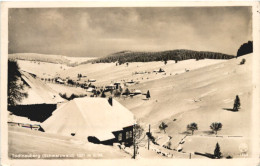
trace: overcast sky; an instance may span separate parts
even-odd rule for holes
[[[201,51],[215,51],[235,55],[240,45],[252,39],[252,18],[251,7],[212,7],[174,8],[156,8],[73,8],[9,9],[9,53],[34,53],[53,54],[73,56],[103,56],[112,53],[124,50],[143,51],[156,51],[176,49],[189,49]]]

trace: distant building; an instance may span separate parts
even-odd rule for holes
[[[93,92],[94,90],[94,88],[90,87],[87,89],[87,92]]]
[[[45,132],[58,134],[66,136],[73,136],[84,139],[88,139],[89,142],[100,144],[113,145],[113,143],[119,143],[124,144],[127,146],[131,146],[133,139],[133,126],[135,122],[133,114],[127,109],[114,99],[110,99],[109,101],[105,98],[92,98],[86,97],[84,98],[77,98],[65,104],[56,110],[54,112],[52,116],[44,122],[43,122],[41,126]]]
[[[65,82],[60,78],[59,77],[56,81],[57,83],[64,84]]]
[[[159,70],[154,70],[153,72],[159,73],[164,72],[165,72],[164,69],[160,68]]]
[[[112,84],[111,84],[107,86],[105,86],[106,91],[107,90],[112,90],[116,89],[116,85]]]
[[[88,79],[88,82],[96,82],[96,80],[94,79]]]
[[[114,84],[116,89],[120,89],[119,88],[121,84],[120,82],[115,82]]]
[[[132,84],[135,82],[132,80],[125,83]]]
[[[134,93],[134,95],[142,94],[141,90],[136,90],[132,93]]]

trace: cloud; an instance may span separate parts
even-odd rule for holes
[[[214,51],[231,54],[235,54],[240,45],[245,42],[252,39],[252,16],[250,7],[187,7],[184,8],[178,7],[151,8],[147,7],[145,8],[28,8],[10,9],[9,16],[9,53],[26,52],[31,52],[51,54],[57,54],[73,56],[103,56],[115,52],[123,50],[133,50],[154,51],[174,49],[188,49]]]

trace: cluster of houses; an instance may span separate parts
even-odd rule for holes
[[[118,89],[123,88],[123,84],[122,86],[120,82],[114,82],[116,83],[112,83],[109,85],[105,86],[105,90],[114,90]]]
[[[139,74],[149,74],[152,72],[142,71],[137,71],[131,74],[136,74],[134,75]],[[157,69],[159,70],[153,70],[153,72],[158,73],[166,72],[165,71],[165,70],[161,68]]]
[[[110,92],[114,90],[122,90],[119,92],[123,94],[121,95],[128,95],[132,97],[133,96],[137,95],[142,94],[140,90],[132,90],[128,93],[122,93],[122,91],[124,88],[124,86],[131,85],[136,83],[138,83],[132,80],[128,81],[124,81],[124,83],[123,85],[120,81],[112,82],[108,85],[104,85],[106,86],[100,88],[96,87],[93,83],[97,81],[94,79],[88,79],[88,81],[83,83],[76,82],[68,78],[64,79],[60,78],[61,77],[56,77],[54,80],[56,83],[66,85],[74,85],[80,87],[90,93],[92,93],[91,97],[98,96],[102,93],[102,91],[106,92]]]
[[[81,83],[77,81],[80,81],[80,79],[76,80],[76,81],[72,79],[71,80],[68,76],[66,79],[64,79],[58,76],[54,77],[56,78],[41,78],[41,80],[45,81],[54,82],[58,84],[70,85],[74,85],[79,86],[84,85]],[[91,83],[96,82],[96,79],[87,79],[89,80],[85,81],[86,84],[86,82]],[[83,78],[87,77],[87,76],[79,74],[78,73],[78,78]],[[36,78],[36,75],[35,76]]]
[[[96,86],[91,83],[93,83],[97,81],[94,79],[89,79],[83,83],[78,82],[68,78],[64,79],[60,78],[61,77],[57,77],[53,79],[43,79],[42,77],[42,80],[45,80],[55,82],[55,83],[69,86],[75,86],[80,87],[87,90],[87,92],[94,92],[96,88]]]
[[[57,77],[54,79],[56,83],[63,84],[73,84],[71,85],[76,84],[81,84],[78,82],[76,82],[71,79],[67,78],[65,79],[59,78],[61,77]],[[86,81],[91,83],[92,82],[96,82],[96,80],[94,79],[88,79],[88,81]]]

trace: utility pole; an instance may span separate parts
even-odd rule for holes
[[[135,127],[136,127],[134,123],[133,134],[133,146],[134,150],[133,159],[137,158],[136,157],[136,132]]]
[[[150,134],[150,123],[149,126],[149,130],[148,143],[148,151],[150,148],[150,136],[149,138]]]

